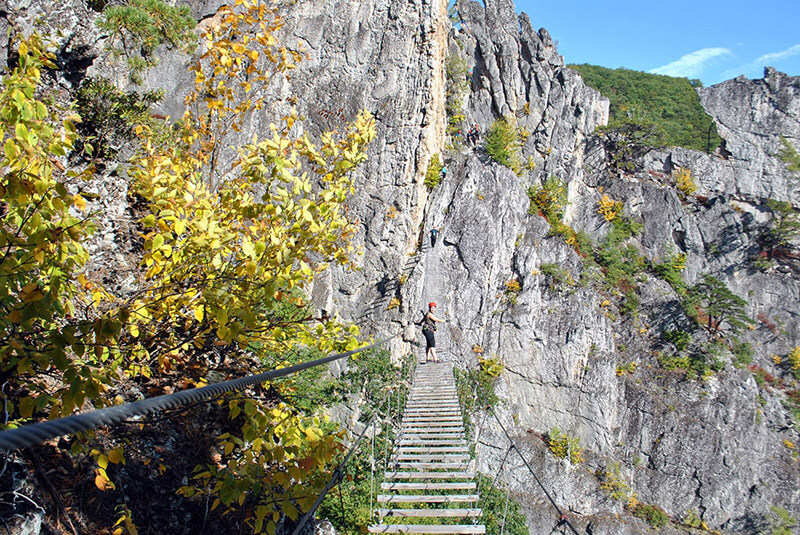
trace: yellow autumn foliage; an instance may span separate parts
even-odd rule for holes
[[[339,133],[325,133],[317,143],[297,131],[298,115],[291,109],[266,135],[240,147],[231,146],[229,134],[242,129],[252,112],[270,106],[266,96],[273,78],[286,76],[303,55],[280,45],[274,35],[281,26],[276,3],[256,0],[221,8],[221,25],[211,27],[203,37],[204,48],[193,68],[197,83],[186,101],[190,108],[177,126],[174,140],[156,139],[144,124],[136,129],[142,148],[129,163],[130,188],[140,199],[143,251],[134,291],[124,297],[111,294],[83,270],[89,256],[83,244],[92,228],[87,200],[74,185],[93,171],[67,172],[60,160],[74,148],[77,117],[63,117],[35,97],[42,69],[55,67],[41,40],[35,36],[18,43],[19,61],[0,89],[0,119],[3,135],[1,195],[6,208],[0,228],[0,273],[8,282],[0,288],[0,329],[6,343],[0,349],[0,364],[9,384],[8,395],[12,426],[23,419],[70,414],[88,399],[97,407],[111,402],[105,392],[125,376],[155,377],[178,366],[200,368],[199,385],[208,364],[202,356],[209,348],[225,344],[230,359],[254,354],[263,358],[302,344],[326,352],[356,348],[358,329],[329,318],[316,320],[301,292],[329,263],[352,265],[354,251],[350,241],[357,228],[348,218],[344,203],[353,192],[352,171],[365,160],[367,145],[375,136],[374,119],[363,111]],[[323,433],[320,420],[300,415],[290,407],[234,398],[224,401],[238,431],[218,437],[221,462],[204,470],[182,491],[189,497],[196,488],[211,489],[216,506],[251,508],[255,533],[274,532],[279,519],[266,514],[277,500],[285,502],[283,514],[294,519],[311,504],[307,496],[291,503],[282,498],[299,490],[312,499],[329,478],[329,469],[342,447],[338,433]],[[112,492],[115,483],[105,467],[125,461],[121,449],[94,455],[98,462],[94,476],[97,489]],[[242,373],[250,371],[250,359],[239,360]],[[123,521],[136,529],[128,511]]]

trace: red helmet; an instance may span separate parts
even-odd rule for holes
[[[436,306],[436,303],[434,302],[430,302],[429,305],[429,309]]]

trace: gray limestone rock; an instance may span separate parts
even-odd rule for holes
[[[797,424],[785,406],[794,378],[772,358],[800,344],[800,284],[796,267],[787,261],[764,273],[754,268],[751,258],[759,253],[759,236],[768,220],[767,198],[799,202],[796,185],[777,156],[782,136],[799,147],[800,80],[768,69],[763,80],[736,79],[698,91],[725,141],[725,151],[711,155],[676,147],[648,154],[637,174],[609,174],[595,129],[608,121],[608,102],[566,67],[546,29],[535,31],[527,14],[518,16],[510,0],[457,1],[460,27],[450,29],[443,0],[409,2],[304,0],[287,7],[282,40],[302,44],[309,56],[292,74],[292,80],[274,84],[271,109],[250,121],[242,137],[268,133],[268,125],[295,101],[310,136],[341,127],[364,108],[376,115],[378,135],[358,176],[349,215],[360,224],[355,245],[363,252],[355,272],[331,269],[309,290],[317,306],[359,324],[367,335],[403,334],[391,347],[396,356],[422,351],[420,331],[414,324],[424,303],[435,300],[448,321],[437,334],[441,353],[462,368],[476,366],[475,345],[505,365],[495,387],[502,401],[496,412],[552,496],[581,529],[591,521],[596,533],[635,534],[650,529],[601,489],[596,473],[614,464],[642,502],[658,504],[677,522],[695,510],[710,527],[732,533],[758,533],[774,504],[800,516],[799,467],[785,441],[798,443]],[[685,317],[678,293],[650,269],[640,275],[637,313],[624,315],[613,288],[603,287],[600,271],[552,231],[543,217],[529,213],[528,187],[554,175],[569,184],[565,222],[599,243],[612,227],[596,210],[603,194],[625,203],[624,215],[643,224],[643,232],[629,241],[653,265],[672,253],[687,253],[685,280],[689,285],[712,273],[748,302],[747,310],[757,323],[737,336],[753,345],[752,362],[785,383],[760,386],[748,368],[736,368],[728,349],[707,357],[719,359],[721,371],[705,379],[688,380],[683,372],[668,370],[658,358],[669,351],[662,330],[694,330],[694,348],[710,348],[714,338]],[[518,176],[490,159],[481,146],[445,151],[444,63],[447,52],[463,56],[471,73],[465,120],[485,132],[495,119],[511,114],[528,134],[520,152],[532,165]],[[91,248],[97,266],[126,263],[126,236],[132,236],[125,178],[112,176],[89,186],[101,196],[93,207],[108,216]],[[54,25],[67,27],[63,50],[86,45],[81,57],[95,58],[87,72],[111,77],[115,71],[102,55],[102,42],[82,1],[56,5]],[[517,457],[499,476],[527,512],[532,535],[550,533],[557,518],[550,503]],[[187,56],[164,50],[159,66],[148,73],[143,87],[167,89],[160,113],[179,116],[190,79]],[[509,442],[487,414],[474,414],[475,421],[487,420],[478,439],[478,468],[494,475]],[[580,439],[587,462],[577,466],[554,458],[541,438],[555,427]],[[441,185],[429,192],[422,183],[431,154],[443,152],[449,171]],[[49,3],[38,0],[8,0],[7,17],[26,24]],[[682,199],[669,176],[678,167],[690,168],[698,185],[697,195]],[[190,3],[197,19],[212,17],[221,1],[196,0]],[[440,240],[431,248],[429,230],[441,228]],[[343,407],[338,417],[350,420],[354,415]],[[390,299],[399,298],[401,305],[388,311]],[[660,531],[677,534],[677,523]],[[123,292],[135,283],[117,281]],[[551,275],[554,266],[562,272],[560,281]]]

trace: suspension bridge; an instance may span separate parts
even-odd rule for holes
[[[450,534],[481,535],[487,533],[476,478],[476,461],[472,454],[475,437],[468,437],[464,425],[465,416],[462,411],[453,374],[454,342],[452,334],[444,347],[439,346],[439,362],[412,366],[411,386],[401,422],[397,425],[390,421],[391,399],[385,415],[377,411],[350,448],[313,505],[296,524],[291,535],[300,535],[329,491],[343,480],[345,468],[356,450],[365,444],[364,438],[369,436],[374,447],[379,419],[384,421],[387,437],[391,428],[397,427],[396,440],[390,457],[386,451],[382,477],[377,478],[375,456],[373,450],[370,492],[370,517],[374,522],[367,527],[369,533]],[[218,398],[225,393],[239,391],[269,381],[333,362],[382,345],[393,339],[396,335],[358,349],[279,369],[206,386],[11,429],[0,432],[0,453],[40,444],[51,439]],[[492,484],[496,482],[511,451],[515,450],[537,484],[553,506],[558,521],[552,531],[580,535],[540,480],[491,407],[481,407],[485,414],[484,425],[491,414],[510,444]],[[431,270],[426,270],[424,284],[425,294],[435,298],[436,281],[427,276]],[[505,513],[498,534],[503,535],[505,528]],[[410,270],[420,261],[415,255]],[[510,491],[506,490],[506,513]],[[591,535],[591,527],[587,525],[585,533]]]

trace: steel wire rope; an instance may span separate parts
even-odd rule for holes
[[[384,471],[388,471],[388,438],[390,429],[391,419],[391,402],[392,398],[390,389],[387,396],[388,398],[388,404],[387,415],[384,419],[384,422],[386,430],[386,434],[384,440],[384,446],[383,465]]]
[[[371,449],[370,460],[370,464],[371,468],[370,473],[370,520],[372,521],[374,517],[373,498],[374,490],[375,457],[374,453],[375,453],[376,425],[376,421],[373,417],[372,426]]]
[[[559,515],[559,525],[562,524],[568,526],[575,535],[579,535],[578,531],[574,527],[569,520],[567,516],[556,503],[522,453],[516,445],[508,432],[491,406],[487,406],[487,408],[492,414],[505,435],[510,442],[512,447],[517,453],[535,480]]]
[[[508,507],[509,503],[510,490],[507,486],[506,491],[506,498],[503,518],[500,535],[504,535],[504,530],[507,518]]]
[[[372,504],[372,500],[374,484],[373,478],[374,470],[374,444],[376,435],[375,428],[377,419],[380,414],[378,409],[367,424],[355,443],[352,445],[344,459],[336,468],[332,476],[309,510],[302,518],[300,522],[292,533],[292,535],[299,535],[300,531],[308,521],[322,502],[330,489],[337,483],[342,480],[344,473],[344,469],[363,438],[371,424],[373,428],[372,439],[371,468],[370,479],[370,518],[372,519],[374,515]],[[379,407],[383,407],[389,397],[391,399],[391,391],[389,389]],[[409,366],[409,374],[414,368],[412,360],[412,366]],[[398,335],[396,335],[383,341],[384,343]],[[388,433],[385,439],[388,440]]]
[[[141,416],[157,411],[177,408],[189,403],[205,401],[225,393],[238,390],[334,361],[380,346],[398,336],[394,335],[364,347],[283,368],[239,378],[202,387],[105,408],[48,421],[31,424],[15,429],[0,432],[0,452],[36,445],[50,439],[82,431],[87,431],[100,426],[115,424],[132,417]]]
[[[540,488],[548,499],[558,514],[558,525],[566,525],[576,535],[581,535],[571,523],[566,515],[557,504],[539,478],[515,443],[490,404],[485,407],[495,419],[506,437],[510,441],[509,451],[512,449],[516,451]],[[477,402],[477,391],[478,385],[477,381],[473,381],[473,392],[475,392],[475,398]]]
[[[330,489],[338,482],[342,480],[347,463],[352,455],[357,449],[367,430],[372,426],[373,430],[371,438],[374,452],[375,430],[375,423],[381,412],[375,411],[372,416],[355,442],[350,448],[342,462],[338,465],[322,492],[317,497],[315,502],[306,514],[302,517],[300,522],[293,531],[293,535],[297,534],[316,510]],[[341,491],[341,487],[339,487],[340,505],[342,512],[342,517],[344,520],[344,506]],[[388,391],[381,402],[381,406],[387,401]],[[371,464],[374,465],[374,454],[371,460]],[[371,476],[374,471],[371,467]],[[372,489],[372,478],[371,480],[371,491]]]
[[[369,429],[374,423],[379,413],[375,413],[365,427],[353,445],[351,446],[342,462],[337,466],[328,482],[311,507],[302,518],[292,533],[292,535],[298,535],[319,506],[329,490],[344,477],[344,469],[352,456],[355,452]],[[373,441],[374,439],[374,430],[373,432]]]

